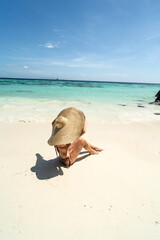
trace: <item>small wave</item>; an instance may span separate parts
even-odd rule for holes
[[[32,93],[34,91],[26,90],[18,90],[15,92],[28,93]]]

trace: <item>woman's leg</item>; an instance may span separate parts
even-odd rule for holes
[[[93,150],[98,151],[102,151],[103,149],[95,146],[91,144],[88,143]]]
[[[102,150],[98,148],[90,144],[84,139],[80,137],[81,138],[78,138],[75,142],[71,144],[68,150],[70,157],[71,164],[73,164],[76,160],[78,156],[82,149],[83,148],[89,152],[89,154],[97,154],[99,153],[97,152]],[[91,147],[93,146],[93,148]],[[97,150],[95,149],[97,148]]]
[[[98,152],[95,148],[97,147],[95,147],[89,143],[85,140],[84,141],[84,146],[83,146],[85,150],[86,150],[91,154],[98,154]]]

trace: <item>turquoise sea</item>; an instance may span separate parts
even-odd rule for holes
[[[160,116],[153,113],[160,113],[160,106],[152,105],[148,103],[155,100],[155,95],[160,89],[160,84],[149,84],[127,83],[106,82],[82,81],[56,80],[20,79],[0,79],[0,121],[32,121],[41,122],[50,121],[64,108],[73,106],[82,110],[86,115],[89,121],[112,122],[124,121],[159,120]]]

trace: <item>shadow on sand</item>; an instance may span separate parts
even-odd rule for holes
[[[36,173],[37,178],[40,180],[44,180],[56,177],[57,176],[62,175],[64,174],[62,169],[66,167],[65,166],[63,163],[62,164],[59,157],[49,160],[45,160],[38,152],[36,155],[37,159],[36,161],[36,165],[31,168],[31,171]],[[88,153],[82,156],[83,157],[78,157],[76,161],[80,161],[84,159],[89,156],[88,152],[86,151],[79,153],[81,154]]]

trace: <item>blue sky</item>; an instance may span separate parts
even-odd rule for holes
[[[65,79],[86,80],[148,82],[155,82],[160,83],[160,0],[59,0],[26,0],[2,0],[0,8],[0,77],[17,77],[40,78],[54,78]]]

